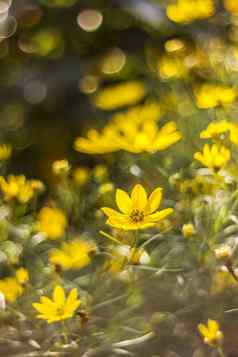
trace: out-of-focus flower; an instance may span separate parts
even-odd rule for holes
[[[38,231],[42,232],[42,233],[46,234],[46,237],[50,239],[56,239],[61,238],[64,234],[67,224],[67,220],[63,212],[57,208],[43,207],[39,213],[38,218],[37,227]]]
[[[218,170],[224,167],[230,159],[230,150],[224,146],[218,146],[215,144],[211,145],[205,144],[202,152],[197,152],[194,154],[194,158],[200,162],[206,167],[213,169]]]
[[[237,282],[234,278],[227,270],[228,269],[222,269],[218,271],[213,275],[213,277],[211,289],[211,293],[216,294],[220,293],[230,288],[238,288],[238,286]]]
[[[196,20],[205,19],[210,17],[214,15],[215,11],[215,7],[214,0],[176,0],[178,1],[174,4],[169,4],[167,7],[167,15],[170,20],[175,22],[178,23],[188,23]]]
[[[215,255],[218,260],[226,261],[227,259],[231,258],[232,254],[232,250],[230,246],[226,244],[225,244],[215,249]]]
[[[221,330],[220,329],[219,323],[215,320],[208,319],[207,327],[205,324],[200,324],[198,325],[198,329],[204,340],[204,342],[212,347],[215,347],[221,343],[223,339],[223,334]]]
[[[187,68],[184,63],[183,59],[179,57],[164,55],[164,56],[160,58],[158,66],[160,76],[165,79],[174,78],[180,78],[184,77],[187,73]]]
[[[215,121],[210,123],[205,130],[203,130],[200,134],[200,138],[205,139],[222,140],[226,138],[227,133],[230,140],[230,141],[236,145],[238,145],[238,125],[229,121],[225,120],[221,120],[219,121]]]
[[[23,285],[29,281],[29,274],[27,269],[23,268],[19,268],[18,270],[17,268],[16,275],[16,279],[19,283]]]
[[[53,162],[52,167],[53,172],[57,175],[63,175],[68,174],[68,173],[70,170],[70,165],[68,161],[69,160],[64,159],[62,160],[58,160]]]
[[[107,193],[112,192],[114,188],[114,184],[111,182],[108,182],[104,183],[99,186],[99,190],[98,191],[100,195],[103,195]]]
[[[102,210],[108,217],[107,224],[120,229],[129,230],[145,229],[154,226],[156,222],[162,220],[173,212],[173,209],[171,208],[164,209],[160,211],[157,210],[160,205],[162,197],[162,189],[159,187],[154,190],[147,199],[147,194],[143,186],[139,184],[134,186],[130,197],[125,191],[117,188],[116,195],[116,202],[120,212],[114,210],[103,206]]]
[[[60,249],[55,249],[50,252],[49,259],[52,264],[60,267],[64,270],[75,269],[80,269],[87,266],[91,262],[92,258],[92,254],[96,251],[96,246],[93,242],[82,240],[77,239],[67,243],[63,243]]]
[[[22,286],[15,277],[10,277],[0,280],[0,291],[3,295],[4,294],[6,300],[11,303],[15,302],[19,296],[20,297],[22,295],[24,290]]]
[[[201,86],[195,89],[194,93],[196,99],[196,103],[199,108],[206,109],[213,108],[219,106],[224,106],[233,103],[237,96],[237,90],[231,87],[225,85],[221,85],[205,83]]]
[[[195,233],[196,235],[196,230],[193,224],[191,223],[186,223],[188,224],[184,224],[182,228],[182,232],[184,237],[187,238],[193,236]]]
[[[122,244],[123,245],[117,246],[119,247],[114,247],[110,253],[112,257],[112,258],[107,261],[104,268],[112,273],[117,273],[122,271],[126,266],[126,265],[130,265],[149,264],[150,262],[150,257],[146,251],[142,248],[137,248]]]
[[[0,161],[4,161],[8,160],[11,156],[12,152],[12,147],[10,145],[6,144],[1,144],[0,147]]]
[[[73,172],[73,179],[76,185],[80,186],[84,186],[88,182],[90,175],[90,170],[88,168],[84,167],[77,167]]]
[[[26,203],[30,201],[35,195],[39,190],[40,192],[39,187],[38,188],[35,184],[36,182],[40,183],[40,181],[32,180],[27,180],[24,175],[16,176],[12,175],[9,175],[6,180],[3,176],[0,176],[0,189],[2,192],[4,196],[4,200],[8,202],[12,200],[12,199],[16,199],[20,202],[22,203]]]
[[[141,100],[145,95],[145,87],[143,83],[139,81],[131,81],[109,87],[100,91],[96,96],[94,101],[96,106],[104,110],[112,110],[133,104],[135,104]]]
[[[238,12],[238,2],[235,0],[223,0],[224,2],[225,9],[230,12],[233,13],[237,14]]]
[[[40,303],[33,303],[33,307],[37,310],[38,313],[37,318],[45,320],[50,324],[51,323],[60,321],[71,318],[75,313],[81,302],[77,297],[77,289],[75,288],[70,291],[68,297],[66,298],[64,290],[61,286],[57,285],[54,289],[52,299],[45,296],[40,297]]]

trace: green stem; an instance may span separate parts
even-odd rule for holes
[[[61,324],[62,328],[62,332],[63,340],[64,344],[68,344],[68,330],[64,321],[63,320]]]
[[[217,346],[217,351],[220,357],[225,357],[225,355],[222,347],[220,345],[218,348]]]

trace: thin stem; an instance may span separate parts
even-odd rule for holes
[[[220,345],[218,348],[217,346],[217,351],[220,357],[225,357],[225,355],[222,347]]]

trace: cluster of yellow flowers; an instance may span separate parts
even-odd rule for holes
[[[220,106],[225,106],[230,104],[234,102],[237,97],[237,89],[234,88],[226,85],[206,83],[196,88],[195,88],[194,92],[197,106],[202,109],[206,109],[213,108]]]
[[[25,285],[28,281],[29,279],[29,275],[27,270],[23,268],[19,268],[16,272],[14,277],[7,277],[3,279],[0,280],[0,292],[5,295],[4,296],[7,301],[11,303],[15,302],[17,298],[21,296],[23,294]]]
[[[215,5],[214,0],[178,0],[177,3],[173,4],[173,3],[167,6],[167,15],[170,20],[175,22],[178,23],[189,23],[196,20],[199,20],[208,18],[214,15],[215,11]]]
[[[114,115],[109,123],[100,132],[94,129],[89,130],[87,134],[87,138],[82,138],[80,137],[75,140],[74,146],[77,151],[90,154],[103,154],[122,150],[137,154],[144,152],[153,153],[167,148],[181,139],[181,134],[177,129],[176,122],[170,121],[160,128],[159,129],[156,120],[160,115],[160,107],[150,103],[149,105],[131,109],[126,113]],[[146,115],[148,111],[148,116]]]
[[[4,200],[8,202],[13,200],[17,200],[21,203],[27,203],[34,198],[37,194],[42,192],[44,188],[44,187],[41,181],[37,180],[27,180],[24,175],[16,176],[14,175],[10,175],[6,178],[0,175],[0,191],[2,192]]]

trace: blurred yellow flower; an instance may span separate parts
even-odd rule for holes
[[[50,252],[49,259],[52,264],[60,267],[64,270],[75,269],[80,269],[87,266],[91,262],[92,258],[92,254],[96,251],[96,246],[93,242],[82,240],[77,239],[67,243],[63,243],[60,249],[55,249]]]
[[[9,159],[11,157],[12,151],[12,147],[10,145],[6,144],[0,144],[0,161],[4,161]]]
[[[225,120],[221,120],[219,121],[215,121],[210,123],[205,130],[203,130],[200,134],[200,138],[205,139],[222,140],[226,137],[226,134],[228,134],[228,137],[232,143],[238,145],[238,125],[229,121]]]
[[[32,180],[26,180],[26,179],[24,175],[17,176],[11,175],[9,175],[6,180],[3,176],[0,176],[0,189],[2,192],[4,196],[4,200],[6,201],[10,201],[13,199],[17,199],[18,201],[22,203],[26,203],[30,201],[35,195],[39,190],[39,186],[40,185],[36,186],[36,182],[40,183],[40,181]]]
[[[99,190],[98,191],[100,195],[104,195],[105,194],[113,191],[114,189],[114,184],[111,182],[108,182],[104,183],[99,186]]]
[[[93,171],[93,175],[96,180],[97,181],[101,183],[102,182],[106,179],[107,179],[108,175],[108,170],[106,166],[104,165],[98,164],[100,165],[96,165]]]
[[[182,232],[184,237],[187,238],[193,236],[195,233],[196,235],[196,230],[193,224],[191,223],[186,223],[188,224],[184,224],[182,227]]]
[[[18,270],[17,268],[16,275],[16,279],[18,282],[18,283],[23,285],[29,281],[29,274],[27,269],[23,268],[19,268]]]
[[[77,289],[75,288],[70,291],[68,297],[66,298],[64,290],[61,286],[57,285],[54,289],[52,299],[45,296],[40,297],[40,303],[34,303],[32,304],[39,314],[38,313],[37,318],[45,320],[50,324],[51,323],[60,321],[71,318],[75,313],[81,302],[77,297]]]
[[[76,185],[80,186],[84,186],[88,181],[90,176],[90,172],[88,168],[84,167],[77,167],[73,172],[73,178]]]
[[[70,165],[68,161],[69,160],[63,159],[62,160],[58,160],[53,162],[52,167],[52,171],[53,169],[54,174],[58,175],[62,175],[67,174],[70,170]]]
[[[214,144],[211,146],[207,144],[205,144],[202,152],[197,152],[194,154],[194,158],[200,162],[206,167],[217,170],[223,168],[227,163],[230,159],[230,151],[224,146],[216,146],[218,145]]]
[[[196,20],[205,19],[210,17],[214,15],[215,11],[215,7],[214,0],[177,0],[177,3],[173,4],[173,3],[168,5],[167,8],[167,15],[170,20],[175,22],[178,23],[188,23]]]
[[[224,0],[224,6],[226,10],[232,13],[233,13],[237,14],[238,12],[238,4],[237,0]]]
[[[212,347],[215,347],[220,344],[223,339],[223,334],[220,330],[220,328],[219,323],[215,320],[208,319],[207,327],[205,324],[200,324],[198,325],[198,329],[204,340],[204,342]]]
[[[213,108],[218,106],[231,104],[236,99],[237,95],[237,90],[231,87],[224,85],[219,85],[206,83],[201,86],[196,88],[194,92],[197,105],[199,108],[206,109]]]
[[[184,77],[187,73],[187,68],[184,63],[183,59],[178,57],[166,55],[160,58],[158,66],[160,76],[165,79],[174,78],[180,78]]]
[[[42,233],[46,234],[46,237],[50,239],[56,239],[61,238],[64,234],[67,224],[67,220],[63,212],[57,208],[43,207],[39,213],[38,216],[38,220],[37,227],[38,231],[42,232]]]
[[[96,96],[94,101],[96,106],[104,110],[112,110],[133,104],[139,102],[145,95],[145,87],[143,83],[139,81],[130,81],[123,83],[119,84],[108,87],[100,91]]]
[[[234,278],[228,271],[220,270],[221,271],[217,271],[213,276],[212,284],[211,289],[211,293],[216,294],[221,293],[227,289],[232,288],[238,288],[238,286],[237,282]]]
[[[171,208],[164,209],[160,211],[157,210],[160,205],[162,197],[162,189],[159,187],[154,190],[148,198],[145,190],[142,185],[138,184],[134,186],[130,197],[125,191],[117,188],[116,195],[116,202],[120,212],[114,210],[103,206],[102,210],[108,218],[106,223],[112,226],[120,229],[129,230],[145,229],[150,227],[155,226],[156,222],[163,219],[173,212],[173,209]]]
[[[0,280],[0,292],[5,295],[4,296],[7,301],[11,303],[15,302],[19,296],[20,297],[22,295],[24,290],[22,286],[19,282],[15,277],[9,277]]]

